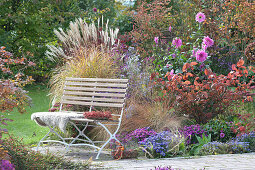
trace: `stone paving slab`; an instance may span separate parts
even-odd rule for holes
[[[252,153],[238,154],[212,155],[199,157],[180,157],[160,159],[148,159],[144,157],[137,159],[133,159],[113,160],[108,151],[103,151],[100,156],[100,160],[95,160],[96,155],[95,151],[88,148],[80,147],[72,147],[71,152],[66,153],[64,147],[57,145],[55,146],[41,147],[39,149],[43,154],[47,150],[53,153],[63,155],[67,158],[77,162],[78,161],[85,162],[89,159],[93,160],[91,164],[91,169],[105,169],[118,170],[122,169],[129,170],[148,170],[153,169],[157,166],[170,166],[175,169],[188,170],[204,170],[202,169],[209,170],[255,170],[255,152]]]
[[[142,169],[147,170],[154,169],[154,167],[159,165],[164,166],[171,166],[172,168],[188,170],[197,170],[201,169],[210,170],[245,170],[255,170],[255,153],[247,153],[243,154],[234,154],[216,155],[212,155],[199,157],[185,158],[174,158],[158,159],[136,160],[122,160],[111,162],[103,162],[103,166],[108,168],[111,169]]]

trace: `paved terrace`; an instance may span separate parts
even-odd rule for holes
[[[131,170],[147,170],[154,169],[155,166],[170,166],[175,169],[188,170],[222,170],[255,170],[255,152],[251,153],[239,154],[211,155],[209,156],[193,157],[180,157],[160,159],[148,159],[144,157],[141,157],[137,159],[127,159],[119,160],[115,161],[115,160],[111,158],[109,152],[105,151],[100,155],[100,160],[95,160],[96,153],[92,150],[90,150],[78,147],[72,147],[71,152],[65,153],[65,157],[74,161],[80,161],[85,162],[92,157],[91,169],[115,169],[122,170],[120,169]],[[59,154],[64,156],[64,147],[59,145],[53,146],[41,148],[43,147],[38,148],[42,153],[48,150],[51,152]]]

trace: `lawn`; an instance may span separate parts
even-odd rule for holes
[[[32,121],[30,117],[32,113],[37,112],[48,111],[49,107],[50,107],[49,103],[48,90],[45,86],[32,86],[25,89],[30,92],[28,93],[31,98],[32,98],[32,105],[31,107],[27,107],[26,112],[23,114],[18,113],[20,112],[15,111],[11,112],[5,117],[13,120],[13,122],[8,122],[8,126],[6,126],[6,127],[11,135],[12,134],[17,137],[23,138],[25,144],[34,144],[38,143],[41,138],[48,132],[48,128],[39,126],[33,121]]]

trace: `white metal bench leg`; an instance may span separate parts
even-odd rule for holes
[[[117,127],[116,131],[112,134],[105,125],[99,122],[97,122],[97,124],[103,127],[110,136],[108,140],[103,144],[99,150],[97,155],[96,158],[97,159],[99,159],[99,156],[104,147],[113,139],[114,139],[120,143],[121,145],[120,141],[115,137],[117,136],[115,136],[118,130],[118,129]]]
[[[71,122],[70,122],[76,129],[77,130],[79,134],[69,143],[66,149],[66,153],[68,151],[70,147],[75,141],[79,139],[80,136],[82,136],[86,138],[88,140],[86,141],[90,143],[94,146],[95,146],[94,142],[88,137],[84,134],[84,132],[88,126],[88,121],[85,126],[82,130],[79,129],[75,123]],[[87,140],[83,140],[81,141],[85,141]]]
[[[57,142],[65,145],[65,148],[68,144],[64,141],[66,140],[62,137],[56,132],[55,131],[54,129],[56,128],[53,126],[54,127],[48,126],[50,130],[39,142],[36,149],[38,151],[40,144],[43,142]],[[44,141],[44,139],[48,136],[49,136],[50,133],[53,133],[59,137],[62,141],[61,143],[61,141],[51,140],[46,140]]]

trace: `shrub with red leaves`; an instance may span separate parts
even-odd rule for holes
[[[104,120],[108,120],[108,119],[112,118],[111,112],[107,111],[106,112],[98,111],[92,111],[90,112],[84,112],[83,115],[85,118],[92,119]]]
[[[154,80],[154,84],[159,86],[162,95],[160,99],[165,105],[170,108],[174,108],[176,113],[180,115],[187,115],[191,118],[196,120],[198,124],[199,123],[205,123],[219,114],[226,114],[229,108],[235,104],[243,99],[243,101],[251,101],[253,100],[251,96],[246,96],[248,90],[253,83],[254,85],[254,77],[251,77],[250,82],[243,81],[239,78],[248,76],[247,72],[246,67],[243,66],[244,62],[241,58],[237,64],[238,65],[233,65],[233,71],[226,76],[222,75],[217,76],[209,69],[205,69],[203,76],[198,77],[194,72],[194,66],[198,64],[196,62],[186,63],[183,67],[182,74],[173,75],[169,73],[164,77],[168,79],[165,81],[161,78],[156,78],[158,74],[155,74],[150,78]],[[255,70],[252,67],[249,68],[253,71]],[[235,87],[235,90],[232,90],[231,87]]]

